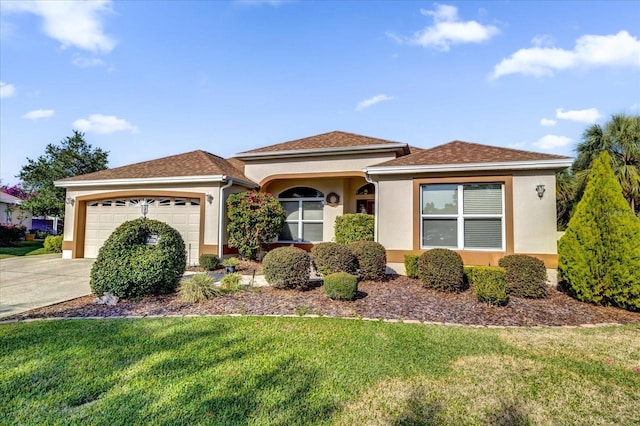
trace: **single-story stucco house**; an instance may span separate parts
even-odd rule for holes
[[[22,200],[19,198],[7,193],[0,191],[0,223],[24,226],[28,231],[32,226],[32,213],[29,211],[21,208]]]
[[[141,204],[148,204],[147,217],[167,222],[181,233],[187,246],[189,263],[194,265],[202,253],[230,254],[234,251],[227,246],[225,198],[231,193],[253,189],[270,193],[279,199],[287,213],[286,225],[277,242],[310,248],[313,244],[333,240],[335,218],[346,213],[366,212],[375,216],[375,239],[386,248],[389,266],[402,273],[404,254],[419,253],[433,247],[451,248],[460,253],[465,263],[473,265],[495,265],[503,255],[515,253],[530,254],[542,259],[549,269],[557,266],[555,172],[569,166],[572,158],[457,141],[424,150],[402,143],[337,131],[327,133],[246,151],[227,159],[200,150],[69,178],[55,182],[67,191],[63,252],[65,258],[96,257],[101,246],[113,230],[121,223],[141,216]]]

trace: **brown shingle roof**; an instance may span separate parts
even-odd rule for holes
[[[64,179],[60,182],[76,181],[153,178],[220,175],[226,175],[231,178],[235,178],[251,182],[244,174],[225,159],[201,150],[191,152],[109,169]]]
[[[240,157],[244,154],[273,153],[281,151],[312,150],[317,150],[335,148],[339,148],[360,147],[374,145],[402,145],[401,143],[339,131],[334,131],[309,137],[281,143],[243,152],[237,155]]]
[[[454,141],[428,149],[420,150],[411,154],[378,164],[375,166],[410,166],[433,165],[457,164],[470,163],[486,163],[507,162],[530,161],[552,160],[557,159],[569,159],[569,157],[513,149],[480,144],[460,141]]]

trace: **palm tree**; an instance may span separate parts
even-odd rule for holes
[[[640,115],[632,116],[624,114],[612,115],[611,120],[605,124],[604,130],[600,125],[595,124],[586,129],[583,135],[583,142],[578,145],[576,149],[578,155],[572,167],[572,171],[576,181],[576,200],[580,199],[584,190],[593,160],[603,151],[609,152],[611,159],[611,166],[615,175],[622,187],[623,195],[633,210],[637,213],[640,208]]]
[[[576,199],[576,189],[575,180],[572,174],[566,169],[556,172],[556,199],[557,221],[557,226],[558,230],[564,230],[570,218]]]

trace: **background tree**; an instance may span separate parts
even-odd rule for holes
[[[565,232],[559,243],[559,261],[558,270],[566,288],[579,300],[606,305],[613,305],[632,310],[640,310],[640,240],[640,220],[634,214],[622,194],[622,189],[611,168],[611,160],[608,152],[603,152],[592,164],[584,195],[578,204]]]
[[[583,142],[578,145],[576,150],[578,155],[572,167],[572,172],[576,182],[576,199],[580,199],[585,190],[587,179],[590,173],[594,159],[598,157],[602,152],[608,152],[610,156],[611,166],[614,174],[622,187],[623,195],[634,212],[638,213],[640,209],[640,115],[633,116],[620,114],[612,116],[611,120],[607,122],[603,129],[600,125],[595,124],[586,129],[583,135]]]
[[[73,130],[74,135],[61,141],[60,145],[48,144],[45,150],[45,154],[34,160],[27,157],[27,164],[22,167],[18,175],[22,181],[25,189],[33,195],[23,203],[23,207],[33,212],[35,216],[43,215],[64,217],[64,206],[65,192],[64,188],[55,187],[53,181],[106,169],[108,161],[108,152],[98,148],[94,148],[84,140],[84,133]]]
[[[576,194],[575,181],[572,174],[566,169],[556,172],[556,199],[557,221],[557,226],[558,230],[564,230],[568,223],[576,201],[575,200]]]
[[[252,260],[256,259],[260,249],[265,249],[280,233],[285,223],[286,214],[278,200],[269,194],[251,191],[228,195],[227,201],[229,222],[227,229],[229,233],[229,247],[237,247],[242,257]]]

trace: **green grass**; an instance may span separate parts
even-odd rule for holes
[[[49,321],[0,325],[0,424],[76,424],[89,425],[152,424],[349,425],[356,424],[415,425],[460,424],[640,424],[640,409],[640,329],[639,325],[581,329],[482,329],[318,318],[235,317],[231,318],[188,318]]]
[[[21,241],[17,247],[0,247],[0,259],[6,258],[17,256],[23,256],[45,254],[43,241]]]

